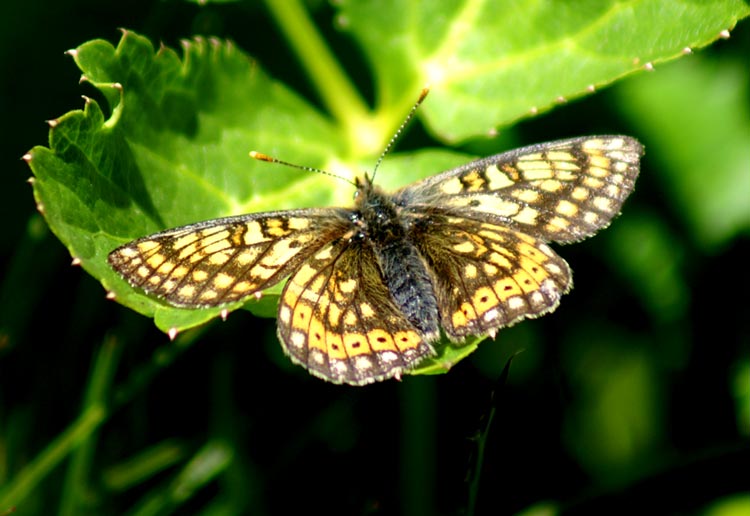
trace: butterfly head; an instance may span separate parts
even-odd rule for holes
[[[355,195],[355,200],[359,200],[369,192],[373,190],[374,186],[373,176],[365,173],[363,175],[355,177],[354,181],[354,185],[356,189]]]

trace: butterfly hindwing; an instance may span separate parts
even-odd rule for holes
[[[323,247],[306,261],[289,279],[280,298],[278,325],[278,334],[286,353],[295,361],[317,375],[335,383],[361,384],[399,375],[402,371],[412,368],[424,358],[435,353],[432,348],[394,302],[379,270],[377,259],[369,242],[354,238],[354,231]]]
[[[524,318],[535,317],[553,310],[558,304],[561,296],[569,290],[572,284],[571,272],[567,263],[545,244],[537,239],[497,224],[452,216],[432,215],[420,224],[415,224],[414,228],[427,227],[430,231],[414,237],[421,255],[425,257],[433,278],[433,284],[440,308],[442,328],[452,340],[459,340],[470,335],[494,334],[497,329],[510,325]]]

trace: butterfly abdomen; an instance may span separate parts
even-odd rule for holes
[[[436,340],[439,335],[439,319],[437,301],[432,283],[424,264],[415,247],[408,243],[402,241],[393,243],[376,250],[384,280],[394,300],[405,316],[420,332],[426,341]]]
[[[370,185],[365,186],[361,192],[362,196],[357,214],[362,230],[373,247],[383,279],[395,303],[409,322],[419,331],[423,339],[429,342],[439,337],[439,316],[436,296],[433,285],[425,264],[416,248],[408,239],[403,217],[399,213],[397,206],[384,194]]]

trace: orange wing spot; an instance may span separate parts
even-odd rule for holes
[[[308,345],[313,348],[317,348],[322,350],[326,350],[326,329],[320,319],[313,317],[310,322],[308,333]]]
[[[596,167],[590,167],[588,171],[589,174],[594,177],[601,178],[607,177],[610,173],[608,169],[604,168]]]
[[[283,297],[283,301],[286,305],[290,306],[294,306],[297,302],[299,300],[299,296],[301,292],[301,289],[297,283],[290,281],[287,285]]]
[[[349,357],[347,351],[352,348],[357,348],[366,344],[366,336],[359,333],[345,333],[343,336],[343,345],[333,345],[329,346],[328,351],[329,356],[334,359],[344,360]]]
[[[465,254],[478,254],[474,252],[476,247],[472,242],[468,241],[464,241],[460,243],[453,245],[452,249],[458,253]]]
[[[292,323],[292,328],[307,332],[309,327],[312,316],[312,307],[305,303],[298,303],[295,308]]]
[[[283,228],[284,222],[282,219],[268,219],[266,222],[265,234],[269,235],[273,237],[282,237],[288,235],[291,231]]]
[[[244,238],[245,228],[241,226],[236,226],[238,227],[233,228],[230,235],[230,239],[233,246],[236,247],[243,245]]]
[[[213,285],[217,288],[222,290],[228,288],[235,281],[235,277],[225,273],[217,273],[213,280]]]
[[[507,239],[497,231],[497,229],[493,226],[482,225],[484,229],[478,231],[477,235],[493,242],[502,243],[506,242]]]
[[[195,295],[196,290],[195,286],[191,285],[185,285],[178,290],[178,295],[181,297],[186,298],[190,298]]]
[[[328,304],[328,320],[331,328],[335,328],[339,326],[341,318],[342,312],[339,306],[334,303]]]
[[[321,348],[322,351],[326,353],[331,349],[344,349],[344,345],[342,336],[337,333],[327,332],[325,339],[325,347]]]
[[[372,307],[369,303],[365,302],[361,302],[359,306],[360,312],[363,319],[368,319],[375,316],[376,314]]]
[[[537,262],[542,263],[548,260],[547,255],[539,251],[535,246],[527,244],[522,243],[518,245],[518,249],[521,254],[529,257]]]
[[[497,275],[499,271],[498,267],[489,263],[484,263],[483,266],[483,270],[488,276],[493,277]]]
[[[211,301],[217,298],[218,296],[217,292],[213,290],[205,290],[205,291],[201,293],[199,297],[201,301]]]
[[[324,288],[326,279],[322,276],[318,276],[311,282],[307,288],[307,290],[316,293],[320,293]]]
[[[232,291],[241,294],[249,292],[257,286],[247,281],[240,281],[233,286]]]
[[[195,242],[200,238],[201,232],[191,232],[175,239],[172,247],[175,249],[181,249]]]
[[[530,293],[539,290],[539,284],[524,270],[518,270],[513,276],[514,280],[520,287],[524,293]]]
[[[168,261],[164,263],[163,263],[156,272],[157,274],[164,275],[168,275],[174,268],[176,264],[173,262]]]
[[[147,254],[148,252],[160,247],[162,246],[158,242],[152,241],[145,241],[137,244],[138,249],[141,254]]]
[[[166,257],[160,253],[156,253],[148,258],[147,257],[146,262],[152,269],[156,270],[160,265],[166,261]]]
[[[184,278],[188,272],[188,271],[187,267],[182,266],[178,266],[172,270],[171,276],[175,278],[180,279]]]
[[[239,253],[236,257],[237,262],[241,265],[247,265],[253,263],[257,257],[260,253],[260,249],[246,249]]]
[[[539,186],[542,190],[554,193],[562,189],[562,183],[557,180],[548,179],[543,181]]]
[[[479,315],[482,315],[491,309],[495,308],[499,303],[498,298],[490,287],[483,287],[478,289],[477,289],[473,296],[472,301]]]
[[[456,328],[462,328],[467,326],[470,321],[476,320],[477,316],[473,306],[469,303],[463,303],[459,310],[455,311],[452,316],[452,325]]]
[[[524,256],[520,258],[520,264],[523,269],[539,284],[550,277],[547,271],[536,262]]]
[[[593,167],[598,167],[608,169],[611,167],[611,160],[605,156],[599,155],[589,155],[589,164]]]
[[[485,181],[479,174],[477,170],[473,170],[462,177],[462,181],[467,185],[466,190],[469,191],[478,191],[482,189],[485,183]]]
[[[212,265],[222,265],[229,261],[231,257],[231,252],[227,253],[228,252],[217,252],[208,258],[208,262]],[[205,254],[197,254],[194,256],[198,257],[203,258]]]
[[[184,260],[193,255],[198,251],[197,244],[194,242],[182,248],[178,256],[178,260]],[[203,256],[203,253],[198,256]],[[175,249],[179,249],[176,246]]]
[[[294,282],[300,285],[305,285],[316,275],[318,271],[314,268],[308,264],[305,264],[301,267],[300,267],[294,277]]]
[[[377,352],[386,351],[397,351],[392,335],[384,330],[380,329],[370,331],[367,335],[370,345],[373,351]]]
[[[418,347],[422,340],[421,338],[416,332],[407,330],[398,332],[394,335],[394,340],[397,347],[401,352],[406,351],[411,349],[415,349]]]
[[[343,339],[346,352],[346,354],[350,357],[362,355],[372,355],[372,350],[368,341],[369,335],[367,336],[360,334],[346,334]]]
[[[472,264],[468,264],[464,266],[463,273],[466,278],[471,279],[475,279],[477,276],[478,270],[476,266]]]
[[[493,288],[500,301],[505,302],[510,298],[522,294],[522,290],[513,278],[507,277],[499,280],[494,283]]]
[[[193,281],[197,282],[201,282],[205,281],[208,277],[208,272],[205,270],[199,269],[197,269],[193,271],[192,276]]]
[[[353,310],[349,309],[344,315],[344,320],[345,324],[349,326],[353,326],[357,324],[358,320],[358,318],[356,314]]]
[[[510,261],[506,258],[497,252],[493,252],[489,257],[488,262],[503,268],[506,269],[511,269],[512,265]]]

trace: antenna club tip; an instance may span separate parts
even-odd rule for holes
[[[260,153],[256,151],[250,151],[249,156],[252,158],[263,161],[271,162],[275,161],[270,156]]]
[[[421,91],[418,101],[418,103],[421,103],[426,97],[429,94],[430,90],[430,85],[428,84],[426,85],[425,85]]]

